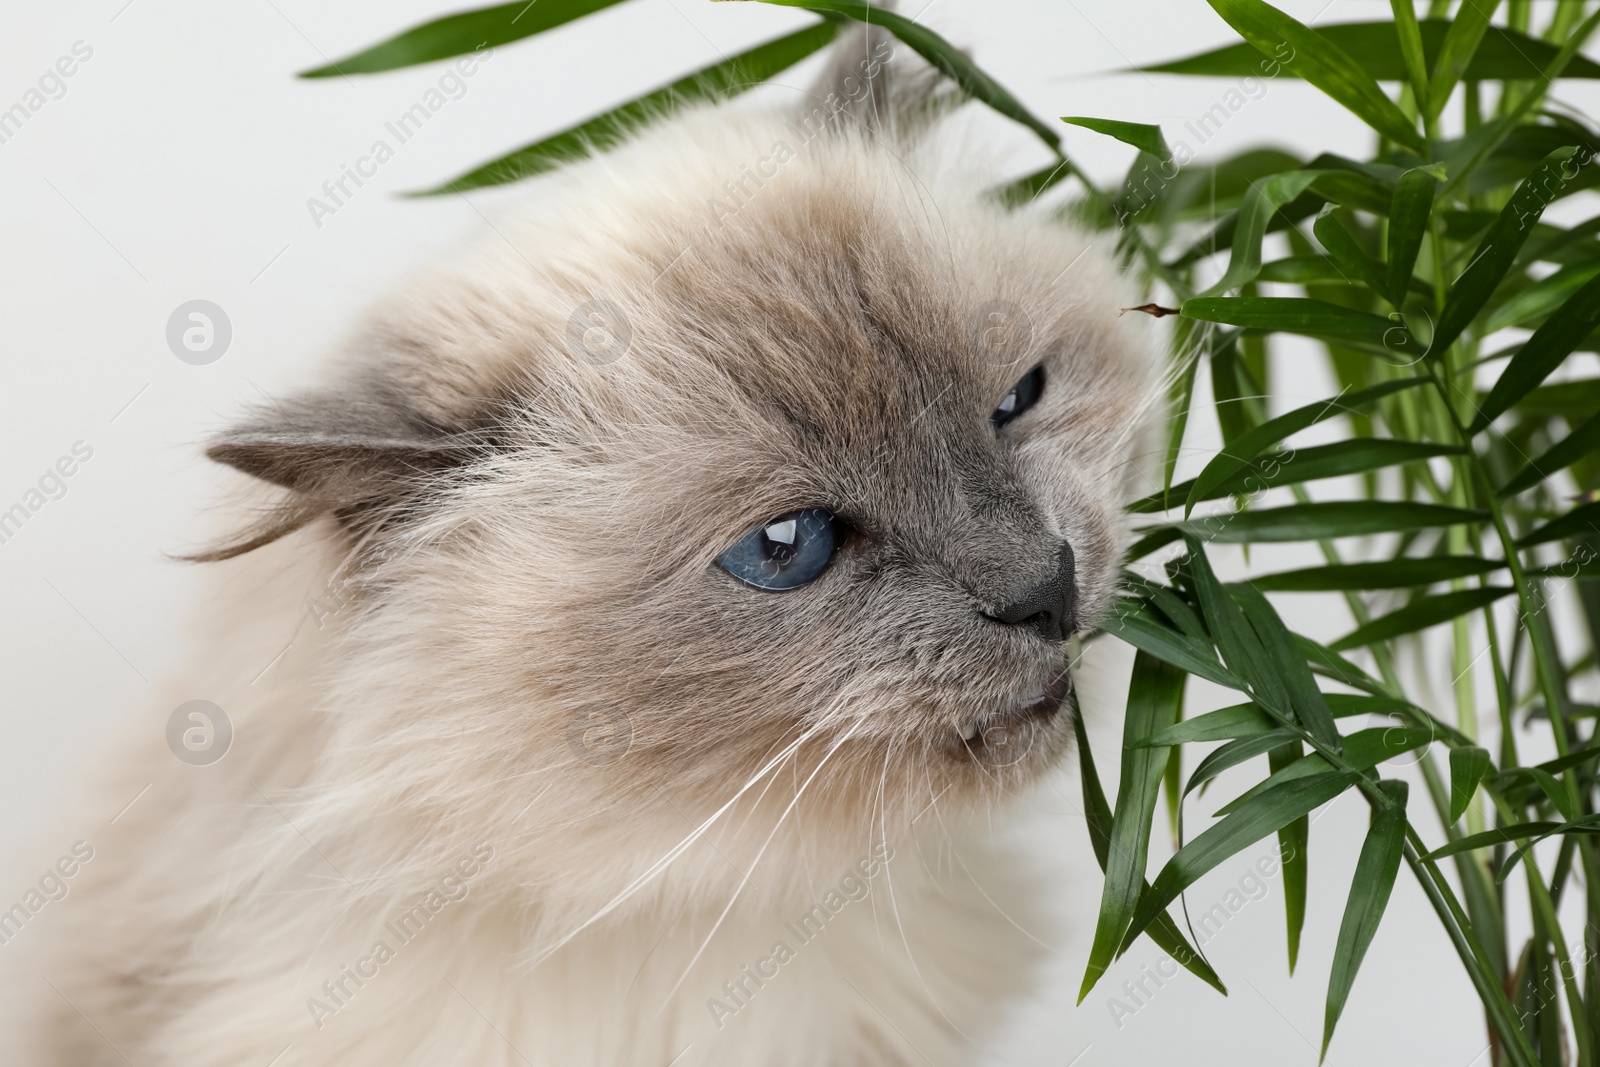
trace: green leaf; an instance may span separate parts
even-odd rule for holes
[[[1229,688],[1244,689],[1244,684],[1217,661],[1210,647],[1202,645],[1156,620],[1150,607],[1136,598],[1121,597],[1114,602],[1112,616],[1106,623],[1105,630],[1136,648],[1193,674]]]
[[[1403,306],[1418,254],[1426,233],[1439,180],[1433,166],[1408,170],[1397,180],[1390,208],[1390,221],[1387,242],[1387,266],[1388,300],[1399,311]]]
[[[1277,833],[1282,870],[1281,878],[1284,895],[1286,943],[1288,970],[1291,977],[1296,969],[1306,914],[1309,867],[1309,816],[1303,815],[1279,829]],[[1303,757],[1303,746],[1297,739],[1269,751],[1269,771],[1274,774]]]
[[[1355,782],[1355,776],[1341,771],[1291,781],[1266,791],[1183,846],[1163,868],[1148,890],[1142,895],[1121,949],[1124,953],[1141,932],[1165,912],[1165,908],[1200,877],[1236,853],[1338,796]]]
[[[1419,152],[1426,152],[1426,144],[1413,125],[1354,59],[1340,47],[1283,12],[1261,0],[1207,0],[1210,4],[1242,37],[1264,55],[1282,62],[1284,67],[1308,81],[1363,120],[1369,126],[1391,140]]]
[[[1499,490],[1499,495],[1503,497],[1514,495],[1532,487],[1552,475],[1593,453],[1600,445],[1600,414],[1596,414],[1578,426],[1569,435],[1532,461]]]
[[[1329,645],[1335,652],[1353,649],[1431,627],[1477,610],[1515,591],[1512,587],[1486,587],[1461,590],[1417,598],[1404,607],[1359,626],[1349,634]]]
[[[1559,824],[1553,829],[1536,836],[1522,845],[1502,863],[1495,876],[1496,883],[1503,882],[1515,867],[1532,848],[1542,841],[1552,836],[1562,836],[1570,834],[1582,834],[1589,835],[1600,833],[1600,814],[1586,816]]]
[[[1556,190],[1567,181],[1563,173],[1574,151],[1571,146],[1552,151],[1518,188],[1481,241],[1471,261],[1449,291],[1430,345],[1430,352],[1441,353],[1453,343],[1485,306],[1514,261],[1518,252]]]
[[[1492,309],[1481,329],[1485,336],[1504,328],[1524,325],[1547,316],[1563,304],[1586,283],[1600,274],[1600,263],[1570,265],[1526,287]]]
[[[1287,742],[1297,740],[1299,736],[1295,730],[1284,726],[1261,733],[1248,736],[1232,741],[1208,754],[1195,769],[1183,791],[1185,796],[1196,788],[1225,771]]]
[[[1322,172],[1314,170],[1299,170],[1272,176],[1252,185],[1238,213],[1229,265],[1221,278],[1198,296],[1212,297],[1246,284],[1255,279],[1261,267],[1261,244],[1270,222],[1279,209],[1302,194]]]
[[[1073,714],[1072,718],[1080,769],[1080,778],[1085,814],[1094,853],[1102,872],[1107,868],[1109,857],[1109,844],[1113,818],[1100,781],[1081,715]],[[1211,967],[1186,940],[1170,917],[1164,916],[1149,926],[1148,933],[1152,940],[1173,959],[1209,985],[1226,995],[1228,990]],[[1141,886],[1141,893],[1148,888],[1147,883]]]
[[[1390,897],[1402,857],[1406,825],[1407,783],[1397,780],[1385,780],[1378,785],[1391,803],[1378,807],[1358,858],[1337,940],[1327,996],[1321,1057],[1325,1058],[1328,1046],[1360,965],[1377,929]]]
[[[1600,528],[1600,501],[1581,506],[1519,538],[1516,543],[1518,547],[1525,548],[1565,538],[1590,534]]]
[[[1270,488],[1370,471],[1390,466],[1424,461],[1431,458],[1464,454],[1465,447],[1379,438],[1357,437],[1328,444],[1276,451],[1257,457],[1201,496],[1200,501],[1236,495],[1252,495]],[[1175,485],[1165,494],[1153,494],[1127,506],[1130,513],[1145,514],[1177,507],[1186,500],[1194,485],[1192,479]]]
[[[1428,853],[1420,858],[1430,861],[1445,858],[1462,853],[1503,845],[1543,835],[1560,828],[1563,824],[1554,822],[1538,821],[1497,828],[1462,837]]]
[[[696,102],[733,96],[752,88],[826,46],[836,36],[836,23],[825,21],[761,45],[699,71],[562,132],[526,146],[419,195],[437,195],[514,182],[615,147],[643,127]]]
[[[1352,282],[1359,281],[1375,293],[1384,296],[1390,291],[1381,267],[1373,262],[1359,244],[1338,215],[1338,208],[1328,204],[1319,215],[1313,225],[1313,233],[1333,260],[1339,265],[1346,280]]]
[[[1466,80],[1535,80],[1558,53],[1557,46],[1513,30],[1490,26],[1466,70]],[[1314,27],[1314,31],[1355,59],[1368,76],[1378,81],[1404,82],[1413,77],[1391,21],[1373,21],[1336,24]],[[1246,44],[1236,44],[1161,64],[1130,69],[1145,72],[1233,78],[1276,76],[1275,64],[1262,59],[1258,50]],[[1441,50],[1451,22],[1444,19],[1429,19],[1419,23],[1425,64],[1430,66]],[[1562,76],[1583,79],[1600,78],[1600,65],[1578,55]],[[1298,72],[1291,66],[1282,72],[1298,78]]]
[[[372,47],[319,68],[300,72],[300,78],[317,78],[388,71],[496,47],[537,34],[611,6],[620,0],[516,0],[516,2],[457,13],[417,25]]]
[[[1416,357],[1423,353],[1423,347],[1398,318],[1392,319],[1314,299],[1301,297],[1197,297],[1184,301],[1178,310],[1185,317],[1255,329],[1285,332],[1326,339],[1356,342],[1399,355]]]
[[[1205,499],[1267,448],[1300,431],[1334,416],[1357,410],[1383,397],[1428,381],[1420,377],[1387,382],[1362,390],[1306,405],[1261,424],[1228,442],[1222,451],[1210,461],[1193,482],[1186,503],[1186,517],[1195,504]]]
[[[1278,670],[1278,664],[1241,606],[1229,590],[1218,581],[1199,541],[1192,537],[1186,537],[1188,552],[1181,566],[1191,577],[1204,620],[1226,665],[1233,674],[1245,680],[1259,703],[1278,716],[1286,718],[1293,714],[1293,705],[1288,682]]]
[[[1297,634],[1296,643],[1311,669],[1315,672],[1371,694],[1367,699],[1389,702],[1396,704],[1392,711],[1412,706],[1407,703],[1397,700],[1384,685],[1340,655],[1317,642]],[[1339,698],[1330,695],[1330,705],[1334,707],[1336,715],[1340,713],[1335,701]],[[1358,699],[1347,697],[1341,699]]]
[[[1166,753],[1139,745],[1149,736],[1178,722],[1186,676],[1183,672],[1142,651],[1135,658],[1125,716],[1121,771],[1101,903],[1094,939],[1079,996],[1080,1003],[1110,965],[1144,884],[1150,834],[1161,779],[1166,765]]]
[[[1107,135],[1149,154],[1163,161],[1170,159],[1172,154],[1165,141],[1160,127],[1155,125],[1079,116],[1075,117],[1063,116],[1060,121]]]
[[[1502,568],[1504,563],[1465,556],[1441,556],[1437,557],[1407,558],[1367,563],[1331,565],[1268,574],[1251,578],[1251,584],[1263,591],[1349,591],[1406,588],[1486,574]]]
[[[1248,583],[1228,588],[1230,593],[1243,611],[1266,653],[1262,666],[1286,689],[1290,708],[1295,718],[1323,749],[1337,753],[1341,748],[1341,740],[1328,705],[1303,657],[1297,655],[1290,633],[1266,597]]]
[[[1472,746],[1452,749],[1449,755],[1451,778],[1450,824],[1458,822],[1470,804],[1479,784],[1492,768],[1490,754],[1481,747]]]
[[[761,0],[766,3],[840,15],[886,29],[930,64],[955,82],[968,95],[980,101],[998,113],[1032,130],[1052,149],[1059,151],[1061,140],[1056,130],[1033,115],[1013,95],[973,62],[967,55],[944,38],[921,24],[896,13],[861,0]]]
[[[1480,406],[1470,432],[1477,433],[1541,383],[1600,325],[1600,276],[1596,276],[1564,302],[1534,333],[1511,359]]]
[[[1257,735],[1277,728],[1277,723],[1253,702],[1247,702],[1194,717],[1152,735],[1144,744],[1152,746],[1167,746],[1232,739]]]
[[[1461,6],[1451,23],[1441,51],[1434,63],[1427,99],[1419,101],[1419,107],[1425,106],[1428,119],[1437,118],[1458,82],[1466,71],[1488,28],[1492,15],[1499,5],[1500,0],[1471,0]]]
[[[1422,31],[1417,18],[1413,0],[1391,0],[1395,29],[1401,55],[1416,101],[1426,101],[1428,94],[1427,54]],[[1368,65],[1364,68],[1376,79],[1380,77]]]
[[[1438,732],[1431,727],[1389,726],[1364,729],[1344,737],[1344,751],[1340,757],[1350,769],[1357,772],[1369,771],[1388,760],[1429,744],[1438,739]],[[1218,809],[1217,816],[1226,816],[1240,809],[1265,793],[1286,783],[1320,775],[1332,771],[1334,766],[1322,755],[1312,752],[1277,770],[1269,777]]]
[[[1171,525],[1183,533],[1222,543],[1247,543],[1315,540],[1425,529],[1460,524],[1478,524],[1490,518],[1487,512],[1421,503],[1384,501],[1353,501],[1308,503],[1204,517]]]

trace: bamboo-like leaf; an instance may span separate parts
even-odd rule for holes
[[[1326,1002],[1321,1058],[1325,1058],[1328,1046],[1360,965],[1381,921],[1398,874],[1405,837],[1408,784],[1398,780],[1386,780],[1378,784],[1390,803],[1377,809],[1357,862],[1336,945]]]
[[[1416,530],[1460,524],[1478,524],[1490,518],[1487,512],[1438,505],[1393,501],[1362,501],[1358,502],[1316,502],[1205,517],[1173,524],[1181,533],[1221,543],[1257,543],[1314,540]]]
[[[1251,584],[1261,591],[1348,591],[1407,588],[1487,574],[1502,568],[1504,563],[1467,556],[1440,556],[1436,557],[1407,558],[1367,563],[1328,565],[1252,577]]]
[[[1498,491],[1501,497],[1514,495],[1532,487],[1552,475],[1593,453],[1600,445],[1600,412],[1578,426],[1565,438],[1531,461]]]
[[[1454,824],[1462,817],[1476,792],[1478,785],[1491,769],[1490,754],[1482,747],[1471,746],[1451,749],[1449,757],[1451,780],[1450,823]]]
[[[1469,63],[1465,76],[1469,81],[1535,80],[1558,53],[1557,46],[1513,30],[1491,25]],[[1403,82],[1412,77],[1402,46],[1396,39],[1394,22],[1372,21],[1325,25],[1312,28],[1359,63],[1367,75],[1377,81]],[[1280,71],[1294,77],[1300,76],[1292,65],[1286,68],[1263,60],[1260,52],[1248,44],[1236,44],[1156,65],[1130,69],[1144,72],[1232,78],[1276,76]],[[1449,19],[1427,19],[1419,24],[1426,66],[1430,66],[1440,53],[1450,25]],[[1578,55],[1563,73],[1564,78],[1600,79],[1600,65]]]
[[[1600,501],[1583,505],[1519,538],[1516,543],[1520,547],[1525,548],[1570,537],[1587,535],[1600,528]]]
[[[1558,189],[1569,180],[1563,172],[1569,167],[1574,148],[1564,147],[1551,152],[1517,189],[1479,244],[1472,259],[1449,291],[1430,345],[1430,352],[1441,353],[1453,343],[1485,306],[1514,261],[1529,233]]]
[[[1359,281],[1379,296],[1387,296],[1390,290],[1381,266],[1374,263],[1361,247],[1339,216],[1339,209],[1329,205],[1320,213],[1313,225],[1313,231],[1317,239],[1332,258],[1340,267],[1349,282]]]
[[[1369,771],[1386,761],[1438,741],[1437,731],[1431,728],[1404,726],[1364,728],[1344,737],[1344,751],[1340,757],[1350,769],[1359,772]],[[1271,790],[1289,782],[1300,780],[1331,772],[1335,767],[1324,757],[1314,751],[1275,771],[1268,777],[1218,809],[1216,813],[1219,817],[1227,816]]]
[[[1297,966],[1307,907],[1309,868],[1309,815],[1302,815],[1277,830],[1281,872],[1280,876],[1284,897],[1285,934],[1288,972],[1292,976]],[[1269,753],[1269,772],[1275,774],[1302,758],[1304,750],[1300,741],[1296,740],[1274,748]]]
[[[1335,651],[1345,651],[1431,627],[1477,610],[1516,591],[1510,587],[1492,586],[1460,590],[1417,598],[1404,607],[1359,626],[1344,637],[1331,643],[1329,647]]]
[[[766,3],[840,15],[862,22],[883,27],[934,67],[951,79],[968,95],[978,100],[1000,114],[1032,130],[1052,149],[1059,151],[1061,140],[1058,131],[1029,112],[1019,100],[946,39],[918,22],[863,0],[761,0]]]
[[[1183,790],[1185,796],[1201,785],[1227,770],[1287,742],[1296,740],[1299,735],[1292,728],[1280,727],[1265,732],[1240,738],[1220,747],[1206,756],[1196,768]]]
[[[1497,883],[1503,882],[1533,847],[1552,836],[1562,836],[1570,834],[1582,834],[1587,835],[1600,834],[1600,814],[1595,814],[1557,824],[1555,828],[1536,835],[1517,848],[1515,852],[1506,858],[1494,876]]]
[[[1072,718],[1079,761],[1081,789],[1092,848],[1102,872],[1106,869],[1109,861],[1109,844],[1113,821],[1112,813],[1099,778],[1081,715],[1074,714]],[[1204,958],[1189,944],[1170,917],[1164,915],[1150,925],[1147,932],[1153,941],[1174,960],[1221,993],[1227,995],[1226,987]],[[1149,887],[1145,882],[1141,887],[1141,896]]]
[[[1429,119],[1437,118],[1454,89],[1468,68],[1486,32],[1493,14],[1501,0],[1473,0],[1461,7],[1452,21],[1444,41],[1442,49],[1433,66],[1428,97],[1419,101],[1419,107],[1425,107]]]
[[[1246,582],[1229,590],[1256,634],[1266,655],[1263,666],[1285,689],[1294,716],[1309,734],[1323,749],[1337,753],[1341,748],[1341,740],[1328,704],[1304,658],[1297,654],[1289,630],[1265,596]]]
[[[1186,536],[1188,552],[1183,565],[1192,580],[1203,618],[1228,669],[1248,683],[1252,693],[1264,707],[1282,717],[1293,715],[1293,704],[1288,681],[1279,673],[1278,665],[1240,605],[1229,590],[1218,581],[1199,541],[1191,536]]]
[[[1203,298],[1216,296],[1253,281],[1261,267],[1261,243],[1271,221],[1280,208],[1302,194],[1322,172],[1315,170],[1299,170],[1275,175],[1251,186],[1237,215],[1229,266],[1216,283],[1197,295]]]
[[[1424,383],[1429,379],[1419,377],[1390,381],[1362,390],[1306,405],[1264,423],[1228,442],[1222,452],[1212,459],[1194,480],[1186,502],[1186,517],[1195,504],[1209,498],[1226,480],[1239,472],[1262,452],[1297,432],[1335,416],[1357,410],[1385,396]]]
[[[1172,153],[1166,142],[1159,126],[1148,124],[1079,116],[1072,117],[1064,116],[1060,121],[1107,135],[1164,161],[1171,158]]]
[[[1396,35],[1405,69],[1417,101],[1427,101],[1429,88],[1427,52],[1422,32],[1412,0],[1390,0]],[[1367,65],[1366,70],[1377,80],[1377,75]]]
[[[1562,823],[1547,821],[1535,821],[1497,828],[1465,836],[1427,853],[1422,858],[1429,861],[1445,858],[1459,854],[1512,843],[1547,834],[1562,827]]]
[[[1196,642],[1156,620],[1148,606],[1134,598],[1122,597],[1114,601],[1112,618],[1106,623],[1106,630],[1138,649],[1191,673],[1230,688],[1243,689],[1245,684],[1219,663],[1211,649]]]
[[[1323,645],[1297,633],[1296,642],[1312,671],[1371,694],[1371,699],[1392,701],[1396,699],[1383,684],[1342,656]],[[1402,703],[1401,708],[1411,705]]]
[[[1339,46],[1263,0],[1207,0],[1211,5],[1242,37],[1264,55],[1282,62],[1283,66],[1308,81],[1363,120],[1368,126],[1391,140],[1421,153],[1427,146],[1413,124],[1355,60]],[[1282,53],[1285,46],[1290,50],[1288,56]]]
[[[1246,702],[1194,717],[1152,735],[1144,744],[1152,746],[1169,746],[1250,737],[1276,729],[1279,725],[1254,702]]]
[[[1086,996],[1109,966],[1144,885],[1150,833],[1161,779],[1167,761],[1165,752],[1139,745],[1153,734],[1177,723],[1186,677],[1185,673],[1142,651],[1135,658],[1126,709],[1120,777],[1099,916],[1079,1000]]]
[[[439,195],[518,181],[619,145],[642,127],[696,102],[733,96],[746,91],[828,45],[836,35],[836,23],[826,21],[769,42],[712,65],[607,112],[478,167],[420,195]]]
[[[1398,311],[1402,308],[1418,254],[1426,233],[1439,180],[1433,167],[1410,169],[1397,180],[1390,208],[1390,221],[1387,242],[1387,266],[1388,300]]]
[[[1254,329],[1284,332],[1325,339],[1359,343],[1371,348],[1414,358],[1423,354],[1424,348],[1398,317],[1389,318],[1310,298],[1300,297],[1196,297],[1183,302],[1178,310],[1186,317]]]
[[[1359,437],[1327,444],[1267,453],[1256,457],[1201,496],[1198,502],[1234,495],[1252,495],[1270,488],[1371,471],[1391,466],[1425,461],[1432,458],[1464,454],[1463,446]],[[1193,479],[1175,485],[1165,494],[1153,494],[1129,505],[1127,511],[1136,514],[1147,514],[1178,506],[1186,501],[1195,484]]]
[[[430,62],[504,45],[545,31],[616,4],[620,0],[540,0],[536,3],[519,1],[457,13],[420,24],[374,46],[321,67],[301,72],[300,78],[316,78],[386,71]]]
[[[1524,288],[1491,310],[1482,327],[1482,332],[1487,335],[1501,329],[1529,324],[1554,312],[1586,283],[1600,275],[1600,262],[1571,265]]]
[[[1343,772],[1333,772],[1287,782],[1263,793],[1183,846],[1169,861],[1140,900],[1120,951],[1125,952],[1139,935],[1165,912],[1166,907],[1197,879],[1233,855],[1338,796],[1353,784],[1356,776]]]
[[[1487,427],[1495,418],[1540,384],[1577,348],[1578,344],[1600,327],[1600,275],[1592,279],[1562,304],[1525,343],[1502,372],[1482,404],[1470,431],[1476,433]]]

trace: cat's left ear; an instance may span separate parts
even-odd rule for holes
[[[484,428],[446,427],[422,417],[397,396],[381,390],[360,395],[311,395],[265,406],[241,424],[213,438],[206,450],[207,457],[288,491],[288,496],[259,525],[235,542],[189,557],[198,560],[226,559],[270,543],[324,515],[335,515],[343,529],[356,534],[370,532],[401,511],[422,502],[427,491],[451,471],[464,466],[488,447]]]

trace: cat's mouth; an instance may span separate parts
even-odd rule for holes
[[[1062,670],[1041,690],[1007,709],[973,718],[955,728],[949,749],[956,758],[975,760],[986,766],[996,767],[1011,766],[1025,758],[1048,724],[1058,714],[1071,688],[1070,671]]]

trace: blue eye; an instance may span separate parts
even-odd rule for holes
[[[997,430],[1019,416],[1034,405],[1042,393],[1044,386],[1044,373],[1042,367],[1036,367],[1015,384],[990,416],[991,425]]]
[[[834,515],[824,509],[812,508],[782,516],[753,531],[718,556],[716,562],[732,576],[755,588],[774,591],[790,590],[811,582],[824,571],[833,557],[839,540]]]

